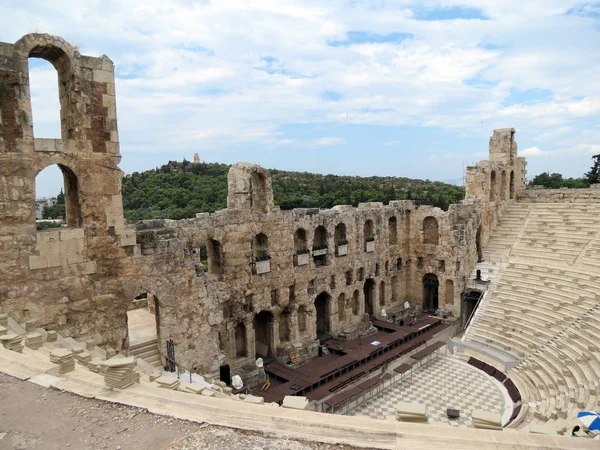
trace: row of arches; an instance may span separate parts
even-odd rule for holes
[[[490,175],[489,198],[490,203],[499,200],[515,199],[515,177],[513,169],[508,176],[506,170],[503,170],[500,175],[500,188],[498,192],[497,173],[493,169]],[[510,179],[507,181],[507,177]],[[508,182],[508,190],[507,188],[507,184]]]

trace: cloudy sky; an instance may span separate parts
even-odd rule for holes
[[[503,0],[432,1],[386,0],[361,1],[227,0],[209,1],[127,0],[48,1],[4,0],[0,4],[0,40],[12,43],[28,32],[46,32],[62,36],[90,56],[108,55],[115,63],[118,113],[123,169],[127,173],[155,167],[173,159],[191,159],[196,151],[204,161],[229,163],[246,160],[275,168],[338,174],[408,176],[461,183],[464,166],[486,158],[488,139],[494,128],[515,127],[521,155],[528,156],[530,176],[549,170],[577,177],[590,168],[592,155],[600,152],[600,4],[554,0],[510,2]],[[46,61],[31,60],[34,132],[37,137],[59,137],[56,73]],[[39,195],[51,195],[61,186],[60,180],[44,173],[39,178]]]

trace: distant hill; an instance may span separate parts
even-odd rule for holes
[[[336,205],[347,204],[356,206],[362,202],[382,202],[387,204],[391,200],[411,199],[417,204],[430,204],[446,210],[450,204],[460,202],[464,197],[464,188],[446,183],[400,177],[366,177],[325,175],[302,172],[295,172],[270,169],[271,173],[275,204],[284,209],[307,207],[318,207],[329,208]],[[123,178],[123,199],[125,215],[128,220],[137,220],[159,218],[179,219],[193,217],[199,212],[213,212],[226,207],[228,165],[215,163],[192,163],[185,160],[181,162],[172,161],[158,168],[140,173],[136,172]]]

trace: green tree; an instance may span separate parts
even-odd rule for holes
[[[585,174],[585,176],[587,180],[590,184],[593,184],[600,183],[600,154],[598,154],[598,155],[591,156],[594,161],[593,165],[590,170],[590,171]]]

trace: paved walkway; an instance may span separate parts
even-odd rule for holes
[[[399,382],[389,390],[383,392],[363,403],[347,415],[366,416],[377,419],[384,419],[388,416],[394,416],[397,403],[401,401],[415,403],[421,403],[426,405],[430,423],[447,424],[457,427],[472,427],[471,414],[474,409],[480,409],[490,412],[504,413],[505,405],[505,398],[498,384],[491,378],[461,361],[452,358],[439,356],[428,364],[414,370],[412,377],[408,373],[403,383]],[[460,419],[448,419],[445,410],[450,407],[460,409]]]
[[[156,339],[156,323],[155,316],[145,308],[132,310],[127,312],[128,324],[129,340],[130,346],[150,341]]]

